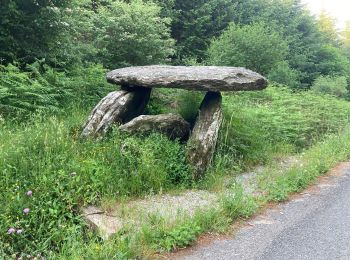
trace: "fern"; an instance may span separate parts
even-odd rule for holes
[[[20,71],[16,66],[10,64],[6,66],[0,66],[0,115],[7,116],[15,114],[18,115],[26,115],[33,112],[37,112],[38,110],[45,111],[54,111],[58,110],[60,104],[59,101],[62,97],[62,95],[68,95],[65,91],[60,90],[57,86],[49,84],[47,80],[36,70],[34,66],[28,66],[25,72]]]

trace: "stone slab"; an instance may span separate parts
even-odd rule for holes
[[[130,67],[113,70],[107,74],[107,80],[108,82],[128,87],[139,86],[150,88],[178,88],[190,90],[205,91],[212,91],[216,92],[221,91],[246,91],[261,90],[267,87],[267,80],[259,74],[250,70],[244,68],[232,67],[206,66],[175,66],[154,65],[150,66],[146,66]]]

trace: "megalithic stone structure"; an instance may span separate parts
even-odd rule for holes
[[[152,129],[165,133],[172,138],[182,138],[182,132],[172,136],[171,126],[176,120],[180,120],[185,129],[187,124],[178,118],[166,116],[146,117],[142,116],[137,118],[128,124],[127,123],[142,113],[148,102],[152,88],[178,88],[190,90],[208,91],[201,105],[200,110],[189,140],[187,155],[188,162],[194,167],[193,178],[200,178],[211,163],[214,153],[219,131],[223,116],[221,106],[221,91],[250,91],[261,90],[267,87],[267,80],[258,73],[243,68],[208,66],[195,66],[191,67],[181,66],[174,66],[155,65],[149,66],[130,67],[114,70],[107,74],[107,81],[122,86],[122,90],[113,92],[108,95],[95,107],[83,129],[81,136],[98,136],[106,133],[114,123],[126,124],[119,128],[130,133],[145,133]],[[168,120],[167,124],[162,124],[161,119]]]

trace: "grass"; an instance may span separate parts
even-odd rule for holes
[[[328,136],[323,140],[304,152],[301,157],[302,163],[296,165],[282,174],[275,174],[277,170],[272,167],[267,170],[262,178],[260,186],[268,194],[267,199],[270,201],[282,201],[287,199],[290,194],[297,192],[299,192],[315,181],[319,176],[326,173],[338,163],[350,159],[350,125],[345,130],[338,134],[335,134]]]
[[[11,227],[25,230],[20,236],[0,236],[0,247],[4,254],[9,255],[21,253],[39,253],[59,250],[73,235],[84,237],[84,225],[78,214],[78,207],[84,204],[93,203],[98,203],[105,197],[141,196],[155,193],[164,190],[190,186],[191,180],[189,169],[185,162],[184,147],[178,143],[170,141],[166,137],[156,134],[143,138],[123,136],[116,131],[107,138],[100,141],[82,141],[78,138],[80,126],[86,116],[79,113],[72,113],[60,119],[55,117],[36,117],[30,122],[23,125],[14,125],[10,123],[1,123],[0,137],[3,141],[0,145],[0,166],[1,178],[0,187],[2,191],[0,198],[4,202],[0,207],[0,228],[4,234]],[[30,214],[26,215],[21,211],[25,208],[30,208]],[[33,196],[29,197],[24,194],[29,190],[33,190]]]
[[[264,202],[285,200],[290,193],[301,190],[341,160],[350,158],[350,130],[343,130],[349,123],[350,103],[330,96],[321,96],[311,92],[294,93],[284,88],[273,87],[261,92],[232,94],[224,96],[225,121],[221,132],[214,164],[200,183],[193,183],[190,170],[185,160],[185,144],[171,141],[158,133],[143,137],[124,136],[115,129],[108,137],[98,141],[83,141],[78,138],[81,127],[89,111],[82,109],[70,109],[58,116],[50,115],[35,115],[28,122],[20,123],[7,119],[0,119],[0,186],[1,190],[0,221],[0,256],[42,255],[54,259],[79,259],[83,256],[90,259],[126,259],[153,254],[157,251],[168,251],[189,245],[201,234],[208,231],[225,232],[235,219],[248,217],[255,213]],[[167,191],[179,190],[192,187],[211,188],[217,183],[222,184],[223,176],[235,174],[256,164],[267,163],[276,155],[298,153],[306,163],[292,168],[282,175],[274,174],[275,168],[269,167],[260,184],[267,196],[262,199],[247,197],[239,186],[233,184],[231,192],[222,197],[219,207],[208,211],[197,212],[193,218],[179,220],[175,223],[169,223],[153,215],[140,230],[132,226],[126,227],[110,241],[104,243],[94,234],[89,231],[79,215],[79,207],[90,203],[99,204],[111,199],[124,200]],[[198,96],[193,92],[188,100],[183,92],[169,92],[157,94],[150,105],[149,112],[174,111],[180,112],[190,119],[196,113]],[[23,234],[7,234],[8,228],[23,229]],[[181,106],[170,106],[170,100],[177,100]],[[24,208],[30,208],[29,214],[22,213]],[[30,190],[34,193],[31,197],[25,194]],[[167,99],[158,100],[165,94]]]
[[[309,147],[322,138],[325,134],[339,132],[350,120],[350,103],[345,100],[337,99],[333,97],[325,95],[318,95],[310,91],[295,93],[285,87],[271,86],[264,91],[229,95],[224,97],[225,120],[218,149],[219,159],[224,159],[221,157],[229,157],[226,161],[227,165],[232,162],[231,158],[235,158],[234,164],[239,163],[238,159],[246,166],[251,164],[264,163],[268,161],[279,152],[284,153],[300,152],[304,149]]]

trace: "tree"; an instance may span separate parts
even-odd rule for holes
[[[342,46],[345,52],[348,59],[350,60],[350,21],[347,21],[344,29],[341,33]]]
[[[235,0],[200,0],[196,1],[190,0],[176,0],[175,3],[172,17],[173,21],[171,26],[172,32],[172,37],[177,41],[176,54],[176,59],[180,61],[184,59],[194,57],[199,61],[203,60],[211,40],[215,36],[219,36],[221,33],[233,19],[235,7]]]
[[[278,32],[283,40],[288,43],[289,49],[286,58],[289,67],[298,74],[298,80],[301,81],[297,85],[303,88],[309,88],[313,81],[320,75],[314,63],[315,58],[318,54],[324,45],[329,43],[322,34],[318,27],[316,19],[305,9],[300,0],[273,0],[269,1],[261,0],[234,0],[235,6],[233,17],[233,21],[239,25],[250,25],[248,24],[263,22],[272,30]]]
[[[109,5],[100,7],[92,17],[93,25],[91,34],[96,34],[94,45],[97,50],[96,59],[102,62],[108,68],[115,68],[133,65],[145,65],[155,63],[164,63],[167,57],[173,53],[173,48],[174,42],[170,36],[170,30],[168,26],[171,21],[167,18],[160,18],[161,8],[153,3],[144,3],[141,1],[136,0],[129,3],[118,1],[110,1]]]
[[[315,57],[314,62],[313,60],[317,73],[318,71],[321,75],[338,76],[344,76],[349,77],[350,69],[350,61],[347,59],[342,50],[331,45],[325,45],[320,48]]]
[[[338,41],[338,32],[336,26],[336,19],[330,15],[324,10],[322,10],[318,18],[318,27],[326,41],[330,44],[332,44],[337,45]]]
[[[22,64],[31,63],[38,59],[45,59],[48,61],[53,61],[55,56],[60,50],[59,41],[62,33],[66,31],[66,24],[62,19],[62,13],[64,9],[70,5],[71,0],[43,0],[39,1],[31,0],[2,0],[0,7],[0,59],[6,64],[17,60]]]
[[[212,41],[209,51],[209,63],[215,65],[242,66],[266,75],[281,61],[285,59],[288,51],[288,46],[278,33],[272,30],[262,23],[257,23],[250,25],[240,26],[233,24],[218,38]]]

